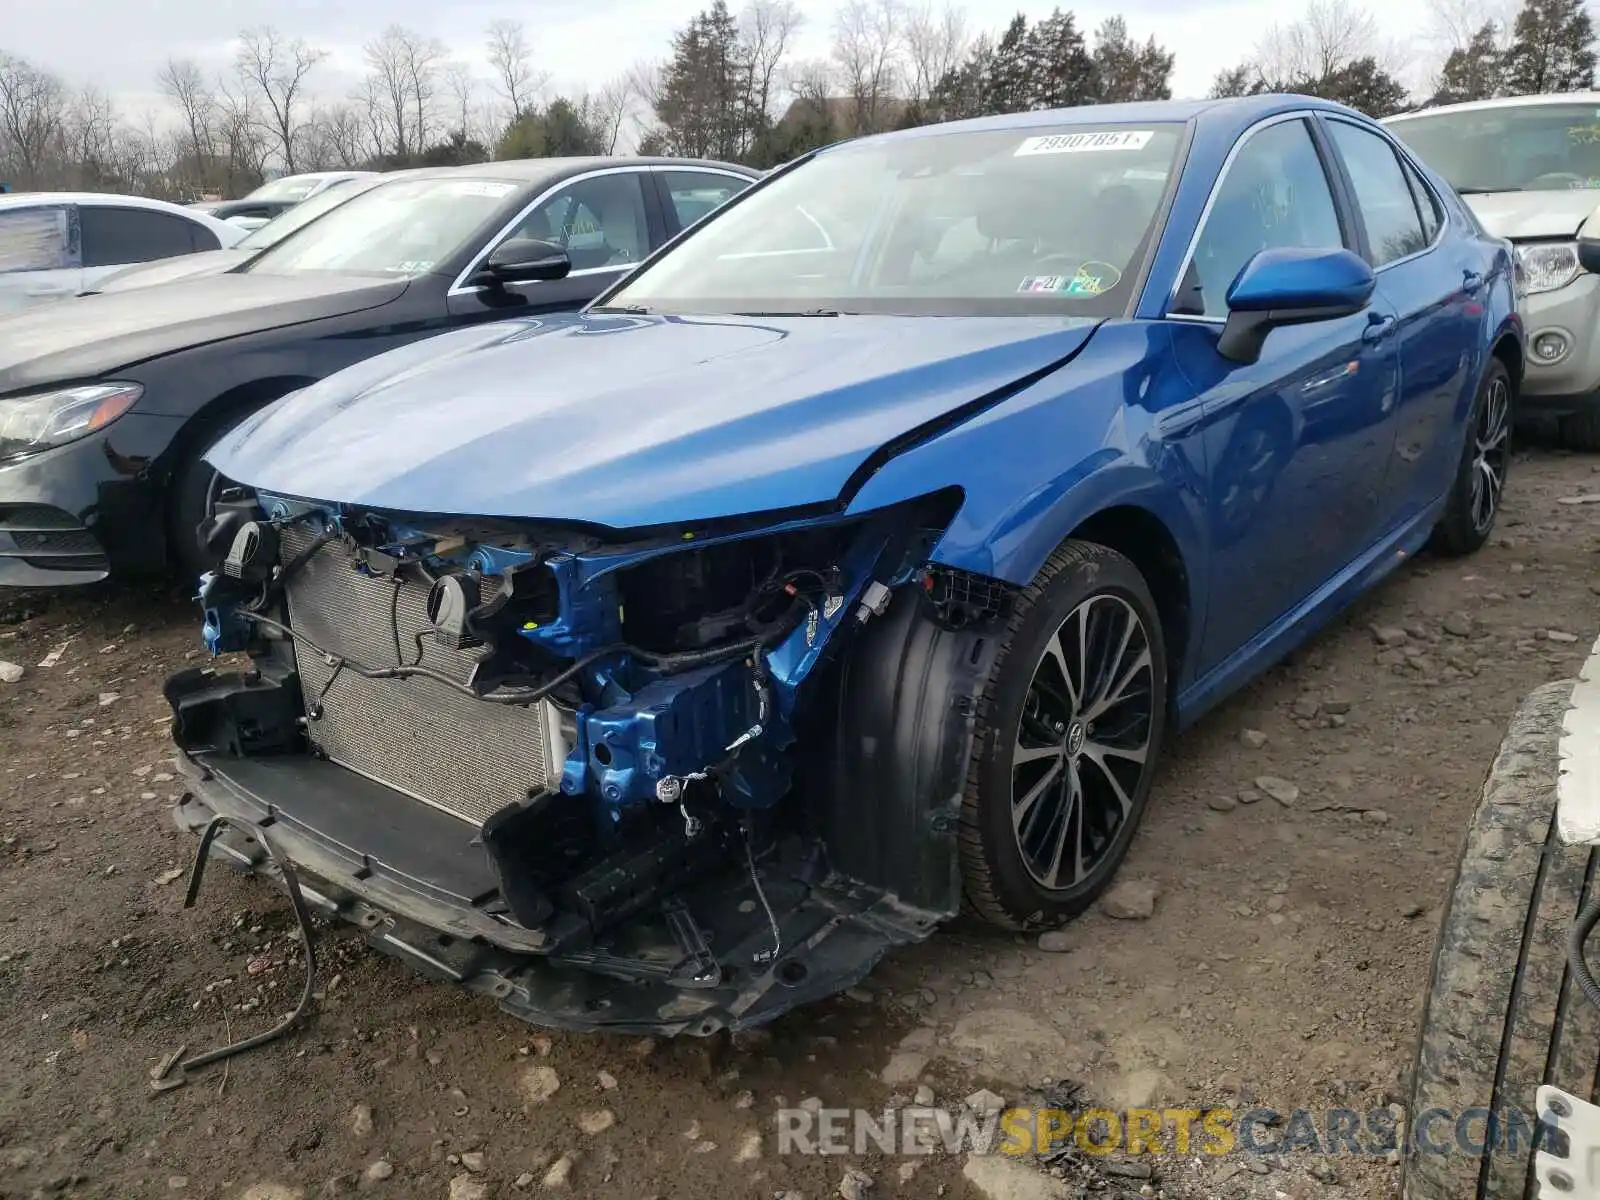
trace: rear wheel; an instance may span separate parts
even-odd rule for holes
[[[1405,1200],[1523,1199],[1537,1195],[1531,1163],[1536,1089],[1545,1082],[1592,1101],[1600,1075],[1600,1010],[1586,1000],[1566,967],[1564,944],[1572,922],[1594,888],[1596,857],[1589,847],[1566,847],[1557,839],[1554,820],[1559,740],[1572,684],[1549,684],[1529,694],[1517,711],[1483,786],[1438,937],[1412,1078],[1409,1139],[1401,1191]],[[1484,1109],[1502,1114],[1500,1144],[1483,1153]]]
[[[1004,639],[1004,648],[983,696],[961,819],[961,854],[966,900],[985,920],[1007,929],[1023,930],[1056,926],[1083,911],[1108,885],[1126,853],[1145,808],[1166,719],[1166,649],[1154,599],[1140,573],[1124,555],[1100,545],[1068,541],[1053,554],[1036,580],[1017,598]]]
[[[1513,392],[1511,377],[1505,365],[1496,358],[1491,358],[1475,400],[1468,435],[1444,512],[1434,530],[1429,547],[1450,557],[1473,553],[1487,541],[1497,517],[1509,466]]]

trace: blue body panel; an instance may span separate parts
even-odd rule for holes
[[[664,317],[591,314],[504,322],[421,342],[340,373],[265,410],[212,450],[210,460],[229,477],[281,495],[395,511],[561,520],[628,530],[766,513],[776,523],[872,512],[943,489],[960,489],[960,508],[930,555],[935,562],[1023,585],[1082,523],[1111,509],[1138,508],[1165,528],[1185,568],[1189,651],[1175,680],[1179,718],[1186,723],[1325,622],[1428,539],[1460,461],[1477,386],[1496,348],[1519,368],[1522,354],[1508,245],[1479,235],[1449,187],[1419,164],[1447,212],[1442,235],[1426,250],[1381,268],[1363,311],[1272,331],[1257,362],[1236,362],[1218,352],[1220,322],[1168,317],[1186,257],[1229,152],[1255,124],[1287,114],[1355,122],[1387,139],[1381,127],[1336,105],[1300,97],[1267,96],[1238,101],[1120,106],[991,118],[962,125],[989,128],[1164,120],[1189,122],[1187,150],[1137,296],[1122,318],[1099,322],[1063,317]],[[592,734],[620,736],[636,754],[650,753],[648,733],[606,716]],[[808,653],[792,644],[772,653],[776,669],[804,674]],[[746,702],[699,678],[711,709]],[[1333,191],[1350,224],[1350,187],[1339,178]],[[941,127],[882,136],[911,139],[948,131]],[[575,568],[586,578],[606,568],[598,558]]]

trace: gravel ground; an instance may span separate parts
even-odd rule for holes
[[[1153,1167],[1064,1165],[1065,1182],[995,1159],[777,1156],[773,1110],[807,1100],[877,1109],[922,1087],[953,1106],[981,1087],[1014,1101],[1036,1089],[1108,1106],[1376,1107],[1398,1100],[1438,912],[1484,772],[1517,699],[1538,684],[1575,673],[1596,633],[1600,504],[1562,503],[1600,490],[1592,459],[1537,449],[1518,458],[1503,520],[1492,547],[1465,563],[1422,559],[1175,744],[1116,901],[1039,946],[960,925],[883,965],[865,988],[785,1019],[755,1036],[669,1043],[539,1033],[480,1000],[422,979],[329,926],[322,935],[321,1000],[308,1027],[169,1093],[151,1093],[147,1070],[185,1043],[193,1051],[268,1025],[298,994],[300,970],[288,906],[267,887],[214,871],[196,910],[182,911],[180,873],[193,849],[166,817],[175,792],[160,681],[198,653],[196,616],[183,597],[144,591],[0,599],[0,658],[26,668],[0,690],[0,1196],[195,1197],[272,1200],[342,1194],[470,1200],[564,1194],[588,1197],[985,1197],[1001,1200],[1077,1197],[1390,1196],[1397,1172],[1379,1158],[1156,1159]]]

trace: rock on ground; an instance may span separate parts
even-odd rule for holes
[[[1115,881],[1099,900],[1099,907],[1106,916],[1121,920],[1144,920],[1153,915],[1160,888],[1153,880],[1130,879]]]
[[[962,1174],[987,1200],[1068,1200],[1070,1194],[1065,1184],[1045,1174],[1015,1157],[1003,1154],[968,1155]]]
[[[896,1086],[914,1082],[923,1072],[927,1064],[927,1057],[919,1053],[902,1051],[894,1054],[884,1068],[880,1076],[885,1085]]]
[[[463,1174],[453,1177],[449,1184],[448,1200],[487,1200],[490,1194],[488,1182],[469,1174]]]
[[[960,1019],[951,1033],[950,1043],[955,1049],[971,1051],[1000,1063],[1031,1060],[1036,1057],[1041,1062],[1057,1062],[1067,1051],[1067,1040],[1052,1026],[1027,1012],[1011,1009],[996,1008],[979,1010]]]
[[[541,1065],[527,1068],[522,1074],[519,1080],[520,1089],[526,1103],[530,1105],[541,1105],[550,1099],[559,1089],[561,1085],[559,1077],[553,1068]]]

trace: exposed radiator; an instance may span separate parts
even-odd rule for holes
[[[507,804],[547,785],[548,743],[543,706],[505,706],[477,700],[425,678],[369,680],[345,668],[322,695],[335,671],[320,655],[297,643],[297,663],[308,710],[319,703],[323,716],[308,723],[309,737],[331,760],[478,826]],[[399,584],[358,571],[349,552],[337,541],[319,550],[291,580],[287,590],[290,626],[330,652],[377,668],[416,660],[419,632],[432,629],[425,612],[428,584],[411,578]],[[422,665],[465,684],[474,662],[473,651],[454,651],[424,635]],[[286,563],[314,541],[313,532],[301,524],[282,530],[280,555]]]

